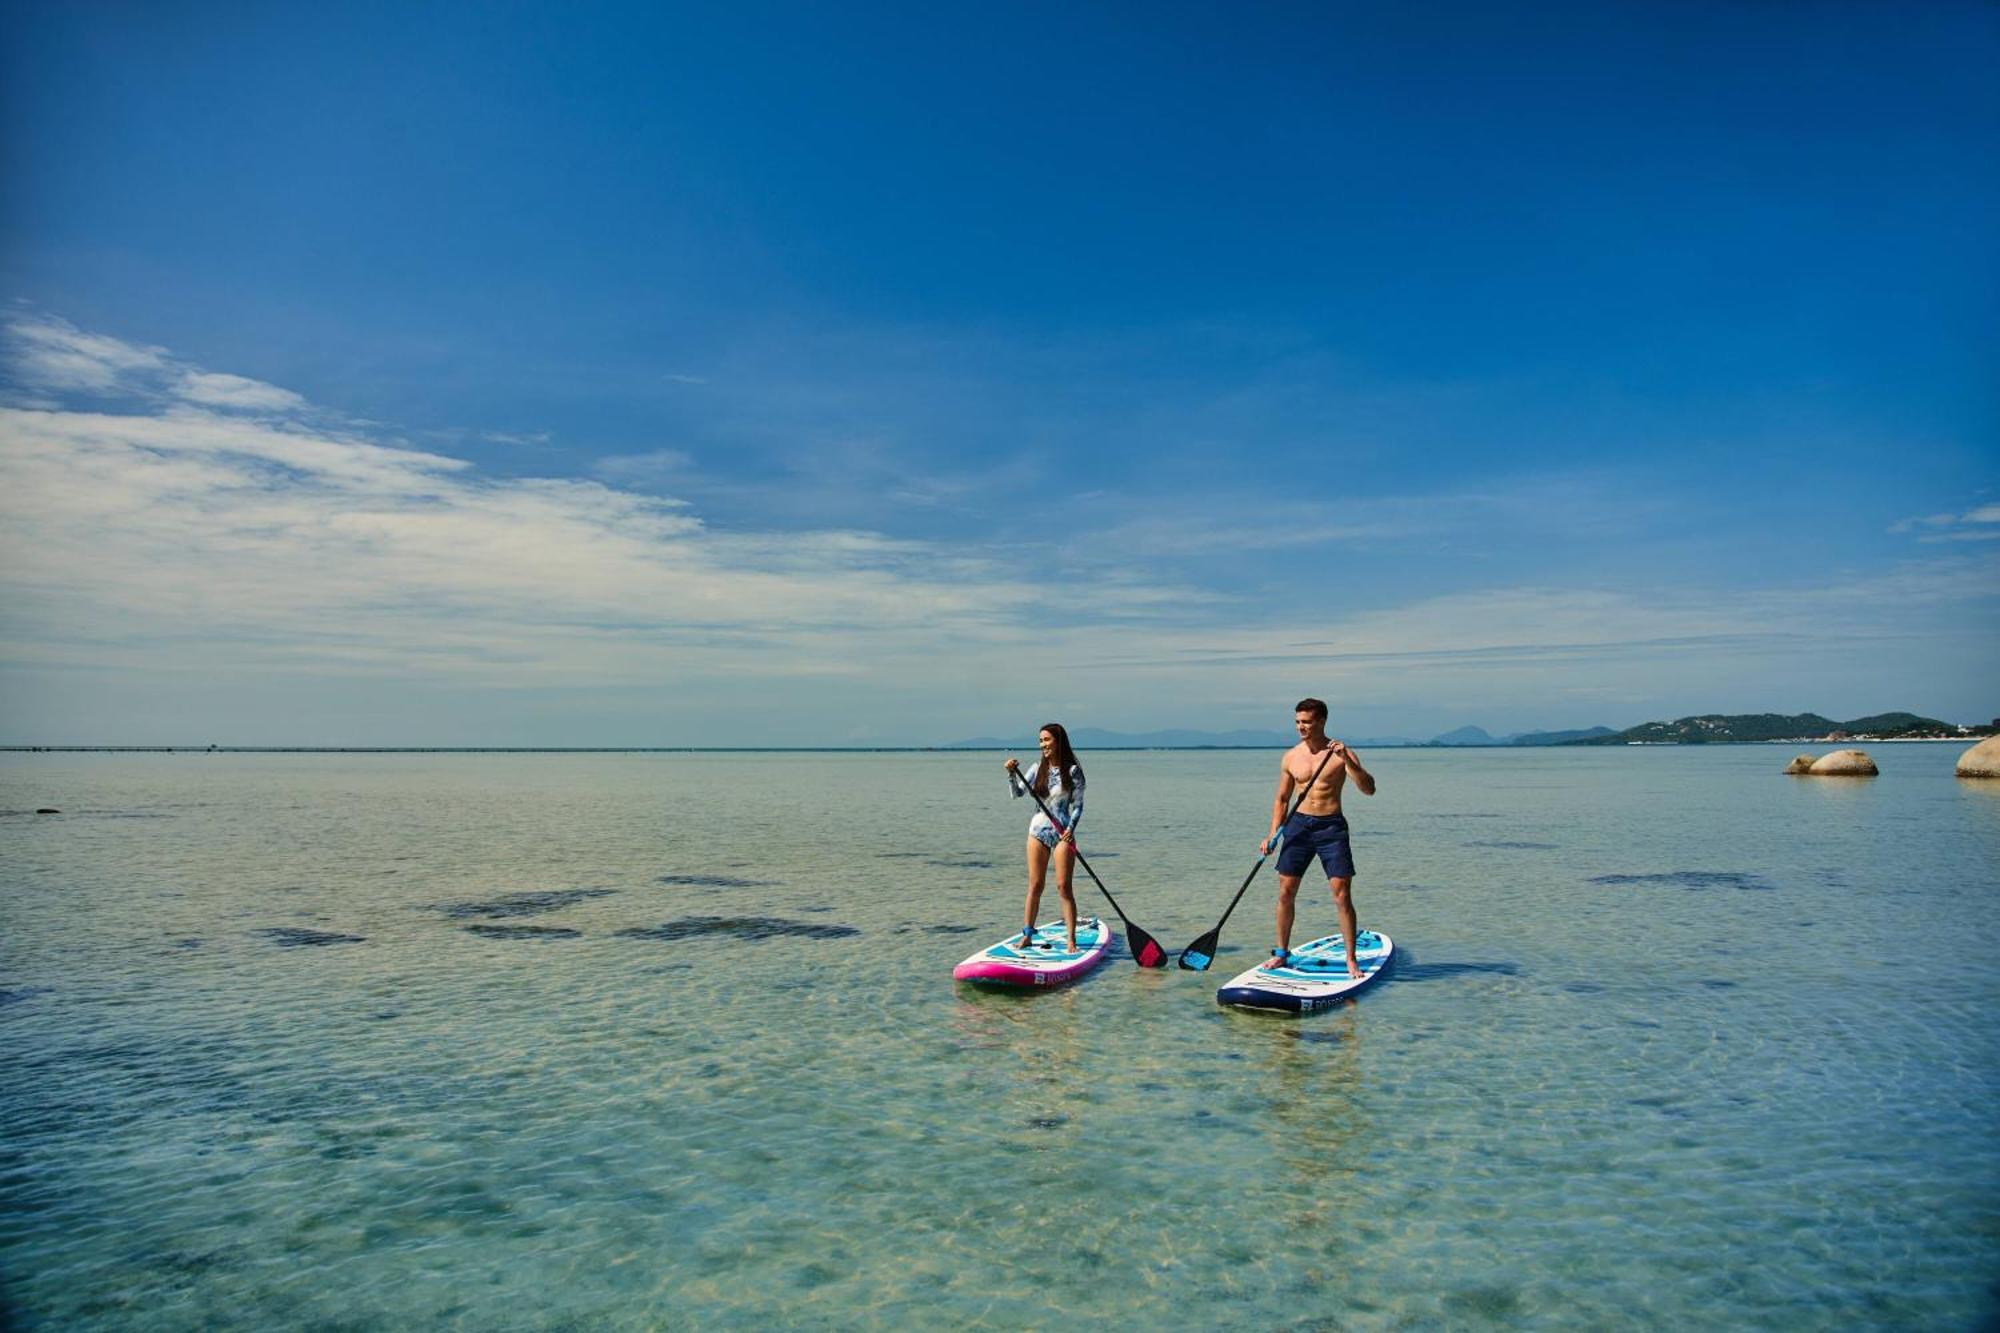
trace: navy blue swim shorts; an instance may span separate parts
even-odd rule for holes
[[[1302,875],[1316,854],[1328,878],[1351,878],[1356,874],[1347,822],[1341,813],[1328,815],[1295,815],[1285,824],[1283,842],[1276,868],[1281,875]]]

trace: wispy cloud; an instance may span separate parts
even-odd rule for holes
[[[305,400],[298,394],[257,380],[226,374],[191,371],[182,374],[177,387],[177,396],[189,403],[212,408],[272,413],[296,412],[305,406]]]
[[[1471,533],[1486,542],[1531,538],[1603,536],[1659,515],[1661,502],[1618,492],[1608,480],[1589,473],[1533,475],[1479,488],[1446,486],[1432,492],[1363,496],[1254,493],[1204,491],[1191,496],[1109,495],[1092,498],[1092,509],[1109,517],[1099,524],[1078,527],[1067,543],[1074,558],[1084,563],[1139,556],[1163,560],[1196,559],[1345,547],[1408,547],[1462,541]]]
[[[1988,503],[1960,512],[1946,512],[1901,520],[1888,530],[1895,534],[1915,533],[1919,542],[1928,543],[2000,540],[2000,504]]]
[[[976,559],[860,530],[712,534],[683,501],[591,479],[485,479],[464,460],[369,437],[271,386],[179,365],[164,353],[38,321],[16,325],[17,342],[34,354],[14,375],[40,388],[126,389],[137,410],[0,408],[0,542],[13,655],[94,665],[198,659],[217,644],[274,670],[452,673],[490,683],[639,684],[691,669],[770,675],[869,672],[873,654],[922,652],[961,639],[1007,638],[1037,592]],[[655,473],[682,466],[686,457],[662,450],[640,461]]]
[[[0,660],[31,672],[95,670],[132,682],[231,670],[269,681],[427,682],[464,690],[677,692],[694,715],[718,712],[765,680],[839,717],[824,736],[925,740],[985,729],[988,717],[1059,695],[1109,725],[1241,722],[1319,682],[1385,709],[1569,698],[1598,707],[1741,679],[1746,668],[1807,662],[1972,618],[1989,638],[2000,560],[1958,557],[1788,588],[1457,586],[1370,611],[1253,615],[1147,553],[1228,541],[1233,522],[1204,531],[1130,511],[1094,540],[1097,558],[1048,569],[1051,542],[1029,560],[981,521],[946,536],[913,541],[855,525],[712,527],[680,486],[703,471],[674,448],[606,460],[587,478],[505,478],[320,408],[281,388],[184,364],[170,354],[37,318],[12,325],[14,405],[0,408]],[[1379,504],[1344,526],[1335,510],[1301,509],[1299,542],[1413,537],[1477,514],[1532,520],[1532,500],[1503,494],[1447,494]],[[885,491],[903,476],[896,450],[863,444],[825,457],[827,484],[848,464]],[[955,485],[998,485],[970,471],[917,484],[939,505],[957,504]],[[1995,525],[2000,505],[1950,515],[1953,526]]]
[[[44,316],[19,315],[7,325],[10,359],[22,383],[33,389],[107,391],[118,389],[133,377],[161,371],[171,363],[163,349],[135,345],[114,338],[87,333],[62,320]]]
[[[852,637],[917,630],[976,632],[993,617],[1032,600],[1032,590],[998,581],[962,582],[924,578],[920,550],[867,533],[825,532],[774,537],[710,535],[682,503],[576,479],[482,480],[460,459],[189,411],[142,416],[0,410],[0,442],[10,486],[0,508],[13,605],[52,605],[27,591],[65,589],[61,614],[40,618],[39,633],[84,645],[125,640],[142,627],[179,636],[195,630],[293,644],[343,642],[355,661],[401,660],[407,669],[429,669],[448,659],[479,675],[489,662],[597,681],[645,679],[671,644],[691,654],[758,643],[740,669],[776,674],[829,660],[797,645],[825,633]],[[593,641],[593,654],[554,650],[554,639],[578,633]]]
[[[685,481],[695,461],[687,451],[675,449],[658,449],[642,453],[605,456],[592,463],[593,474],[611,484],[641,489],[655,489]]]
[[[13,389],[39,402],[40,395],[85,392],[101,398],[125,398],[154,403],[181,403],[204,409],[251,414],[297,414],[309,406],[301,394],[244,376],[206,371],[180,361],[163,348],[140,345],[78,329],[66,321],[42,313],[16,312],[5,325],[6,364]]]

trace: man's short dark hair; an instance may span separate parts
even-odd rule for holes
[[[1295,712],[1308,712],[1314,715],[1318,721],[1323,722],[1328,718],[1328,707],[1326,703],[1316,698],[1309,697],[1299,701],[1295,708]]]

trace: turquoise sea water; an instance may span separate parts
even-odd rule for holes
[[[1878,780],[1786,779],[1779,747],[1370,753],[1381,794],[1351,798],[1362,922],[1396,938],[1400,962],[1355,1004],[1297,1020],[1218,1010],[1214,988],[1270,947],[1269,869],[1232,920],[1211,973],[1141,972],[1120,956],[1074,988],[1017,997],[954,986],[951,965],[1018,922],[1024,806],[1005,797],[998,754],[390,755],[6,755],[0,770],[0,1271],[12,1320],[29,1328],[1047,1327],[1088,1319],[1192,1327],[1978,1327],[2000,1315],[1999,785],[1954,780],[1955,745],[1877,745]],[[1133,919],[1175,949],[1208,927],[1255,858],[1277,765],[1274,752],[1092,753],[1084,849]],[[1334,929],[1329,899],[1308,884],[1298,939]]]

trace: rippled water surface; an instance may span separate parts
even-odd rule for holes
[[[1776,747],[1371,753],[1381,794],[1351,798],[1362,922],[1396,938],[1400,962],[1355,1004],[1298,1020],[1219,1011],[1214,987],[1270,947],[1269,870],[1230,922],[1213,972],[1141,972],[1120,956],[1075,988],[1017,997],[955,987],[950,966],[1018,921],[1023,805],[1006,799],[997,755],[5,755],[0,767],[0,1269],[14,1322],[45,1328],[864,1326],[1050,1327],[1095,1317],[1148,1326],[1974,1327],[2000,1316],[2000,1046],[1992,1013],[2000,992],[2000,786],[1953,779],[1954,746],[1880,745],[1878,780],[1786,779]],[[1133,919],[1174,949],[1207,928],[1257,856],[1275,753],[1092,753],[1084,849]],[[1302,896],[1300,939],[1335,928],[1325,889]]]

